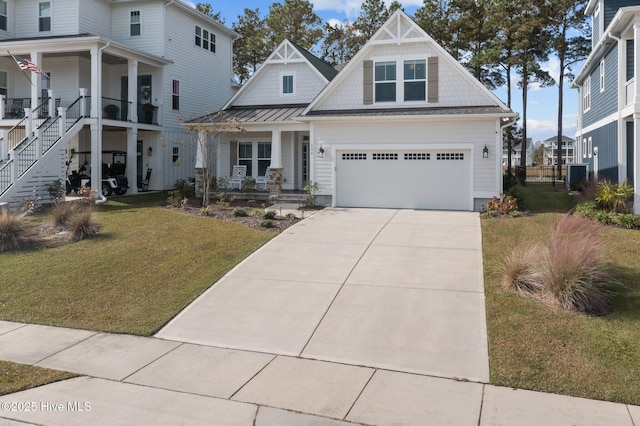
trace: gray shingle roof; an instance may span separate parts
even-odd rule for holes
[[[324,77],[330,82],[338,73],[333,67],[314,55],[292,41],[288,40]]]

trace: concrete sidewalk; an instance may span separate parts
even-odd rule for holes
[[[479,383],[285,356],[165,341],[155,338],[146,338],[0,321],[0,359],[77,372],[89,376],[76,378],[0,397],[0,425],[181,425],[336,425],[359,424],[382,425],[550,425],[640,425],[640,407],[500,387]]]
[[[498,387],[488,385],[489,377],[479,215],[472,213],[358,209],[326,209],[288,229],[237,266],[167,325],[156,337],[146,338],[0,321],[0,359],[74,372],[86,376],[0,397],[0,426],[18,421],[46,425],[130,424],[333,425],[348,424],[453,425],[640,425],[640,407]]]

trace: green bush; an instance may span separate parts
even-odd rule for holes
[[[613,215],[612,213],[600,210],[595,213],[595,215],[594,220],[599,223],[605,225],[609,225],[614,223]]]
[[[618,213],[627,213],[627,202],[634,192],[634,188],[628,184],[626,178],[622,184],[616,184],[606,180],[599,183],[595,195],[595,200],[602,209]]]
[[[614,217],[615,224],[623,228],[630,229],[640,229],[640,216],[633,214],[620,214]]]
[[[273,221],[269,219],[264,219],[260,222],[260,226],[266,228],[273,228],[274,226]]]
[[[517,185],[517,181],[516,177],[514,173],[510,171],[507,171],[503,176],[503,190],[506,192],[510,192],[511,188]]]
[[[276,216],[276,211],[272,210],[269,210],[263,213],[263,219],[269,220],[273,220]]]
[[[595,220],[595,217],[598,210],[598,205],[593,201],[587,201],[577,205],[574,210],[574,214],[582,217],[588,219]]]
[[[241,208],[235,208],[233,211],[233,216],[238,217],[244,217],[248,216],[247,211]]]

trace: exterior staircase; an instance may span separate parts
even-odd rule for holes
[[[86,108],[86,98],[81,96],[68,108],[58,108],[58,114],[51,116],[46,112],[54,110],[51,99],[32,110],[25,108],[25,118],[6,133],[6,141],[1,141],[8,153],[2,156],[0,166],[0,203],[8,203],[11,208],[18,207],[25,200],[33,201],[39,204],[52,201],[46,186],[60,179],[66,182],[66,144],[83,128]]]

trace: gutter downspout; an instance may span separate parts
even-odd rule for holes
[[[102,114],[98,111],[97,118],[97,125],[99,132],[98,138],[100,142],[99,145],[99,154],[101,157],[102,145]],[[97,71],[98,75],[99,88],[98,99],[101,99],[102,91],[102,60],[100,63]],[[99,197],[95,200],[95,204],[101,204],[107,201],[107,199],[102,193],[100,189],[97,193]],[[100,61],[102,58],[102,51],[110,46],[110,42],[108,41],[103,47],[98,50],[100,58]],[[98,187],[99,188],[103,187],[101,181]],[[100,171],[100,181],[102,180],[102,176]]]

